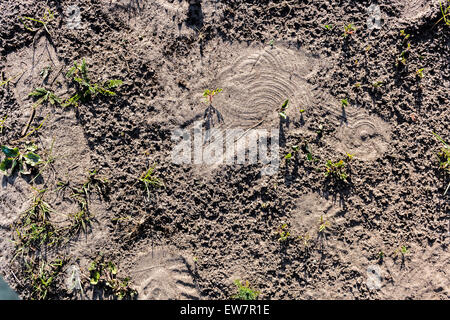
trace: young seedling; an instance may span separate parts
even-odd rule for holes
[[[349,104],[349,103],[347,98],[343,99],[341,99],[341,104],[342,108],[344,108],[348,106]]]
[[[87,65],[84,58],[80,64],[74,63],[74,66],[67,72],[66,77],[73,80],[76,86],[76,93],[62,104],[63,107],[67,107],[73,105],[78,107],[78,101],[85,102],[89,101],[95,97],[99,94],[105,96],[113,96],[117,94],[111,90],[120,86],[124,81],[115,79],[106,81],[102,84],[92,83],[88,75]]]
[[[288,240],[290,236],[290,232],[288,231],[287,230],[288,227],[287,224],[284,224],[279,228],[278,233],[279,236],[278,241],[281,242],[286,242]]]
[[[420,78],[421,80],[424,76],[423,72],[424,70],[424,68],[420,68],[422,69],[418,69],[416,72],[416,76]]]
[[[383,262],[385,254],[381,249],[378,253],[378,260],[380,264]]]
[[[144,172],[138,180],[142,183],[147,193],[147,200],[151,199],[150,198],[150,190],[154,188],[157,188],[165,186],[164,185],[161,181],[161,180],[155,177],[154,178],[154,174],[155,166],[149,168],[146,172]]]
[[[39,250],[42,245],[48,246],[52,246],[56,244],[60,241],[59,230],[57,230],[49,220],[52,210],[48,204],[43,199],[43,195],[34,197],[31,206],[25,212],[21,214],[17,222],[14,224],[15,234],[14,240],[16,248],[16,254],[14,258],[21,252],[24,256],[30,252],[35,252]]]
[[[285,156],[285,160],[288,161],[290,161],[294,155],[295,156],[299,151],[299,147],[297,146],[292,146],[292,151]]]
[[[287,119],[286,111],[288,107],[289,101],[288,99],[286,100],[285,101],[281,107],[279,112],[279,116],[284,119]]]
[[[305,234],[298,237],[298,239],[302,241],[302,243],[304,246],[307,251],[310,247],[310,242],[311,238],[309,234],[310,233],[305,233]]]
[[[401,63],[402,65],[406,65],[407,61],[407,58],[409,54],[409,50],[411,49],[411,45],[410,44],[407,40],[410,38],[410,34],[406,34],[404,30],[400,30],[400,35],[403,37],[402,44],[403,49],[399,56],[397,57],[396,62],[396,66],[397,68],[400,64]],[[406,43],[406,47],[405,49],[405,45]]]
[[[318,161],[318,159],[315,159],[313,156],[311,147],[307,141],[305,141],[305,144],[303,146],[303,150],[306,154],[306,157],[307,161]]]
[[[222,92],[224,90],[222,89],[218,88],[213,90],[206,89],[203,94],[203,95],[206,99],[206,103],[212,104],[213,98],[216,95]]]
[[[88,269],[90,276],[90,285],[97,286],[103,288],[107,293],[112,295],[120,300],[127,299],[133,299],[137,294],[137,290],[130,288],[130,278],[128,277],[120,280],[117,276],[118,270],[116,266],[113,262],[105,260],[102,254],[92,262]]]
[[[402,246],[398,248],[395,252],[397,256],[401,256],[402,257],[402,261],[404,261],[405,257],[410,253],[409,249],[404,245],[402,245]]]
[[[0,147],[2,151],[6,157],[0,164],[0,169],[4,175],[9,176],[13,174],[17,170],[23,174],[31,174],[34,168],[36,168],[41,162],[40,156],[33,152],[37,150],[37,147],[33,144],[26,144],[24,152],[20,152],[18,147],[12,148],[4,145]]]
[[[438,140],[443,144],[443,146],[441,150],[437,155],[439,163],[439,168],[448,174],[450,174],[450,147],[440,136],[433,132],[433,133]],[[450,181],[444,193],[444,197],[445,196],[450,188]]]
[[[214,115],[216,115],[218,123],[223,123],[224,121],[223,117],[219,111],[212,105],[213,97],[223,91],[222,89],[218,88],[214,90],[212,90],[206,89],[202,95],[206,98],[205,103],[208,103],[208,106],[205,110],[204,115],[205,127],[207,131],[207,134],[209,134],[209,130],[214,124]],[[206,140],[210,137],[208,136],[207,135]]]
[[[257,291],[251,288],[249,283],[247,280],[243,285],[240,280],[237,280],[234,282],[238,289],[238,293],[236,295],[232,296],[233,299],[238,300],[256,300],[258,297],[260,293]]]
[[[46,81],[48,77],[51,70],[52,70],[51,66],[47,66],[49,67],[44,67],[42,71],[40,73],[41,78],[42,76],[43,81]]]
[[[334,179],[338,181],[342,181],[346,183],[348,182],[347,180],[349,176],[347,172],[347,165],[353,157],[353,155],[349,154],[347,154],[347,161],[346,163],[343,159],[337,162],[333,162],[330,160],[327,161],[325,167],[325,171],[324,173],[325,177]]]
[[[345,38],[351,35],[356,31],[356,27],[351,24],[352,23],[348,24],[348,25],[344,27],[344,31],[342,35]]]
[[[329,221],[324,220],[323,215],[321,215],[319,222],[319,233],[322,234],[326,231],[326,229],[330,227],[330,225]]]
[[[50,35],[50,33],[47,27],[48,24],[53,20],[54,20],[54,13],[49,9],[48,8],[46,12],[45,12],[43,17],[39,19],[28,17],[22,17],[18,19],[22,22],[22,23],[26,29],[32,32],[35,32],[42,28],[44,28],[46,32]]]
[[[447,7],[444,6],[440,0],[440,8],[442,16],[436,23],[435,25],[437,25],[439,22],[444,21],[444,23],[448,26],[450,26],[450,0],[447,0]]]
[[[384,82],[382,81],[377,81],[373,83],[372,86],[376,88],[380,87],[384,85]]]
[[[330,25],[327,24],[323,26],[324,28],[328,30],[332,30],[334,28],[332,27],[334,26]]]
[[[55,105],[56,103],[61,104],[61,99],[54,94],[53,92],[48,90],[44,88],[37,88],[32,92],[28,95],[38,98],[37,102],[32,106],[35,108],[45,102],[50,102],[51,105]]]
[[[31,299],[44,300],[49,298],[49,295],[52,291],[57,289],[57,284],[56,279],[61,272],[66,261],[63,259],[56,259],[48,264],[45,262],[38,263],[35,258],[25,260],[25,269],[26,279],[31,289]]]

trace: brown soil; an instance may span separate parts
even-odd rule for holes
[[[92,80],[123,79],[116,96],[99,96],[74,108],[44,103],[37,108],[29,130],[45,124],[25,140],[34,141],[45,161],[52,153],[54,160],[37,179],[24,175],[3,176],[0,192],[0,275],[26,299],[34,297],[24,262],[30,257],[15,255],[14,232],[19,217],[30,205],[36,190],[47,189],[43,197],[53,210],[49,219],[56,228],[67,226],[77,206],[68,190],[58,190],[57,182],[69,182],[69,186],[80,186],[94,168],[107,180],[107,194],[91,191],[90,210],[96,217],[88,231],[50,248],[44,245],[33,253],[39,263],[64,257],[63,269],[51,285],[47,299],[103,298],[89,282],[88,266],[101,253],[119,267],[118,277],[130,276],[140,299],[224,299],[236,294],[235,279],[247,280],[263,299],[442,299],[450,298],[449,194],[443,196],[450,176],[440,169],[436,155],[443,146],[431,133],[436,132],[445,140],[450,141],[450,89],[449,66],[450,28],[440,21],[439,1],[415,0],[380,0],[382,29],[369,30],[366,25],[371,1],[301,1],[231,0],[227,1],[143,0],[18,1],[4,0],[0,3],[0,67],[1,81],[14,78],[0,87],[0,120],[7,116],[0,138],[1,145],[22,146],[21,133],[29,120],[34,100],[27,95],[37,87],[45,87],[66,100],[74,89],[64,75],[72,65],[85,57]],[[203,90],[222,87],[223,91],[213,101],[225,120],[217,128],[263,129],[282,128],[280,140],[280,170],[273,176],[261,175],[261,165],[179,165],[172,163],[172,131],[179,128],[192,129],[204,116]],[[323,175],[325,161],[343,159],[347,153],[353,154],[348,183],[335,183]],[[152,190],[150,200],[136,179],[152,164],[164,187]],[[18,17],[42,17],[47,7],[56,13],[54,21],[36,31],[26,30]],[[74,265],[81,270],[84,291],[80,296],[66,289],[67,274]],[[303,145],[307,140],[317,162],[307,161],[303,151],[291,162],[283,160],[293,145]],[[68,7],[75,4],[80,8],[81,24],[79,29],[68,29]],[[281,124],[277,109],[289,98],[288,122]],[[367,283],[376,265],[382,286],[373,288]],[[341,33],[350,22],[358,29],[344,39]],[[284,223],[290,235],[286,241],[279,241],[279,230]],[[395,64],[409,42],[405,64]],[[324,232],[318,232],[321,218],[330,223]],[[40,72],[50,65],[52,70],[44,81]],[[299,237],[308,234],[310,238],[308,248]],[[409,249],[405,256],[397,252],[402,245]],[[340,100],[346,98],[350,104],[343,109]],[[415,73],[424,67],[423,79]],[[411,35],[405,41],[400,30]],[[381,262],[377,253],[385,252]]]

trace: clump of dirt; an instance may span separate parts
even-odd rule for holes
[[[25,298],[80,299],[129,297],[116,288],[98,288],[91,262],[101,256],[113,263],[106,275],[137,290],[141,299],[207,299],[230,298],[236,293],[235,280],[248,280],[264,299],[448,299],[450,295],[449,212],[448,172],[439,168],[438,154],[443,146],[433,133],[450,142],[448,53],[450,30],[443,20],[438,1],[385,1],[373,8],[371,1],[237,1],[129,0],[33,1],[3,1],[1,5],[0,53],[0,145],[22,148],[25,142],[34,143],[43,162],[32,175],[15,174],[3,177],[0,192],[0,275]],[[258,129],[279,132],[279,169],[273,174],[265,176],[262,164],[186,163],[174,161],[171,154],[178,142],[172,133],[183,128],[188,135],[205,126],[205,89],[223,88],[211,104],[224,120],[213,123],[217,134],[239,128],[237,149],[249,147],[251,133]],[[114,94],[101,94],[71,107],[37,101],[28,95],[37,88],[45,88],[64,101],[75,95],[76,85],[65,76],[71,67],[85,59],[91,82],[101,84],[115,78],[124,81]],[[38,196],[49,205],[48,222],[59,232],[48,239],[22,253],[14,242],[17,223]],[[337,163],[345,158],[346,181],[324,177],[326,161]],[[85,202],[92,217],[83,229],[70,229]],[[153,166],[152,176],[162,183],[147,192],[140,178]],[[94,171],[106,188],[87,187]],[[37,286],[33,279],[54,276],[48,286]],[[290,100],[283,120],[279,113],[284,100]],[[220,136],[200,140],[202,147]],[[104,289],[112,295],[97,294]]]

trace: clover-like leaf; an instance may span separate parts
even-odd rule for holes
[[[94,285],[98,284],[100,277],[100,272],[98,270],[94,270],[92,271],[91,272],[90,282],[93,286]]]
[[[24,157],[25,161],[28,165],[34,166],[33,167],[40,163],[40,156],[32,152],[28,152]]]
[[[1,147],[2,152],[6,155],[6,157],[10,158],[14,158],[18,156],[19,154],[19,149],[17,147],[13,149],[3,145]]]
[[[7,158],[3,160],[0,164],[0,170],[5,172],[6,173],[8,169],[10,169],[11,168],[13,163],[13,159],[11,158]]]

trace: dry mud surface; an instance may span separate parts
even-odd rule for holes
[[[54,158],[37,179],[19,174],[2,178],[0,193],[0,274],[24,299],[37,298],[25,262],[32,257],[39,265],[63,258],[62,268],[50,285],[45,299],[110,299],[89,282],[89,265],[100,253],[118,267],[118,278],[130,277],[139,299],[228,299],[238,292],[234,280],[248,280],[261,299],[446,299],[450,298],[449,193],[443,195],[450,176],[439,169],[436,155],[442,146],[432,132],[450,141],[450,123],[450,28],[440,21],[439,1],[412,0],[356,1],[300,1],[232,0],[228,1],[138,0],[26,1],[1,0],[0,5],[0,82],[12,79],[0,87],[0,120],[6,118],[0,136],[1,144],[19,148],[26,139],[35,143],[44,160]],[[177,129],[191,130],[205,119],[204,89],[223,88],[212,102],[224,119],[211,125],[218,129],[241,129],[245,136],[254,129],[280,130],[280,169],[274,175],[261,175],[263,165],[181,164],[172,162],[172,132]],[[61,182],[80,187],[94,168],[107,180],[107,194],[91,193],[88,206],[95,217],[87,231],[54,246],[41,246],[29,256],[17,254],[14,239],[16,221],[40,193],[52,209],[49,220],[58,228],[64,228],[78,209],[69,191],[59,188]],[[37,87],[46,87],[65,100],[73,89],[64,76],[69,67],[85,58],[92,80],[123,79],[116,96],[98,96],[74,108],[44,103],[37,108],[29,128],[42,127],[22,141],[22,131],[29,121],[34,100],[27,95]],[[343,159],[348,153],[353,155],[348,183],[334,183],[323,175],[325,161]],[[150,165],[156,165],[155,174],[165,186],[151,190],[150,199],[137,180]],[[25,29],[19,17],[42,17],[49,7],[56,15],[47,25],[48,32],[41,26],[32,31]],[[307,142],[317,162],[308,161],[302,150],[294,160],[285,161],[284,155]],[[66,282],[71,270],[78,270],[83,291],[70,290]],[[369,29],[370,5],[380,6],[380,28]],[[279,108],[289,98],[288,121],[280,121]],[[357,30],[344,38],[341,33],[350,22]],[[408,42],[405,64],[395,65]],[[281,226],[291,234],[286,241],[279,241]],[[328,223],[324,232],[319,232],[320,219]],[[52,70],[44,80],[41,71],[50,66]],[[403,246],[409,250],[403,257],[397,250]],[[423,67],[424,78],[419,78],[415,72]],[[341,99],[347,99],[349,104],[342,109]],[[405,40],[400,30],[411,36]]]

